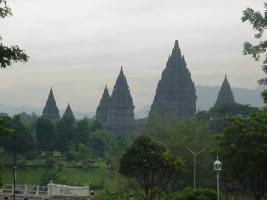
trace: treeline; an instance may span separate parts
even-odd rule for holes
[[[54,121],[42,117],[38,117],[35,115],[30,115],[23,113],[12,117],[2,117],[2,120],[5,121],[5,127],[10,129],[13,133],[0,134],[0,146],[4,149],[6,154],[14,154],[15,151],[26,159],[35,159],[41,156],[50,155],[56,152],[65,156],[67,160],[78,159],[81,155],[77,157],[75,153],[76,152],[86,152],[87,156],[85,157],[100,157],[104,158],[107,151],[116,146],[118,146],[117,142],[113,136],[105,131],[100,123],[93,119],[84,118],[80,120],[76,120],[72,118],[64,117],[58,120]],[[84,154],[86,153],[79,153]]]

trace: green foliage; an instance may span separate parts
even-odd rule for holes
[[[85,145],[81,143],[80,143],[77,149],[77,156],[78,160],[82,160],[83,161],[88,159],[92,156],[91,155],[89,151],[89,148]]]
[[[0,136],[3,135],[10,135],[15,131],[12,129],[11,122],[11,118],[7,117],[0,117]]]
[[[51,181],[53,181],[55,183],[60,183],[61,173],[63,167],[61,163],[57,160],[51,157],[50,157],[45,160],[45,170],[42,174],[41,176],[40,185],[46,185]]]
[[[123,175],[129,179],[131,185],[137,192],[138,188],[133,184],[136,183],[144,193],[145,197],[149,200],[155,200],[160,191],[168,188],[169,184],[175,184],[179,183],[182,174],[184,169],[184,165],[183,161],[179,158],[174,156],[167,150],[165,146],[154,140],[150,137],[146,135],[141,135],[136,138],[133,143],[122,157],[120,163],[119,172]]]
[[[11,9],[7,6],[6,1],[7,0],[0,0],[0,17],[3,18],[10,16],[12,16]]]
[[[31,151],[34,150],[35,146],[35,139],[32,132],[26,128],[22,122],[20,121],[19,116],[14,116],[14,118],[13,119],[9,118],[5,118],[4,120],[6,128],[6,129],[10,131],[5,131],[3,132],[8,132],[13,134],[4,134],[0,135],[0,145],[5,148],[6,152],[12,153],[15,151],[19,153],[26,154]]]
[[[255,11],[251,8],[247,8],[247,9],[243,11],[242,21],[244,22],[248,22],[252,24],[253,28],[257,33],[255,34],[255,38],[259,40],[261,41],[256,45],[252,45],[251,43],[247,42],[244,43],[244,48],[243,53],[246,55],[252,55],[252,56],[257,62],[260,58],[261,54],[265,54],[265,59],[264,57],[262,68],[265,73],[267,73],[267,58],[266,54],[267,42],[266,40],[260,40],[262,37],[265,30],[266,30],[267,26],[267,3],[265,3],[264,6],[264,12],[263,14],[258,11]],[[260,85],[261,84],[267,84],[267,78],[263,78],[259,80]],[[266,103],[267,103],[266,98],[267,100],[267,93],[265,92],[264,91],[263,95],[265,102]]]
[[[76,136],[75,131],[75,120],[70,118],[61,118],[58,122],[57,120],[56,127],[58,136],[57,141],[57,149],[61,151],[65,151],[70,149],[70,147],[75,145],[76,139],[75,141]]]
[[[228,127],[225,130],[223,135],[219,139],[219,153],[224,164],[224,169],[231,180],[238,180],[241,186],[246,189],[247,188],[251,191],[255,198],[259,200],[266,195],[267,189],[267,143],[267,112],[258,112],[251,114],[249,118],[235,117],[230,118]]]
[[[130,200],[130,196],[129,198],[130,195],[125,194],[127,193],[118,192],[114,192],[106,191],[106,192],[99,195],[94,198],[96,200]],[[139,200],[141,200],[140,198]]]
[[[41,150],[48,151],[53,151],[55,148],[55,143],[57,138],[55,126],[51,120],[41,117],[37,119],[36,124],[36,137],[39,149]]]
[[[12,126],[14,130],[13,136],[15,137],[15,147],[16,151],[23,154],[29,152],[33,151],[35,148],[35,143],[36,145],[35,139],[32,132],[29,131],[21,121],[19,116],[17,115],[15,115],[13,121]],[[12,151],[11,148],[10,150]]]
[[[88,145],[89,139],[89,133],[90,133],[92,128],[91,128],[89,119],[85,118],[84,119],[77,121],[76,126],[76,141],[78,144],[82,143]]]
[[[177,121],[173,121],[168,124],[163,124],[155,118],[153,119],[151,127],[144,132],[150,135],[155,138],[159,141],[163,142],[175,155],[180,157],[184,159],[186,167],[185,174],[183,178],[183,186],[193,185],[193,156],[188,149],[189,148],[195,152],[205,149],[205,151],[201,153],[197,156],[197,171],[196,175],[197,179],[197,187],[208,187],[212,184],[212,180],[213,176],[211,169],[212,164],[212,160],[210,152],[213,151],[215,144],[215,133],[210,130],[208,122],[206,122],[206,116],[201,116],[204,117],[200,119],[196,118],[190,118],[182,120]],[[174,185],[173,190],[181,189],[175,185]]]
[[[173,199],[174,200],[216,200],[217,198],[217,196],[216,192],[208,189],[197,189],[195,190],[191,188],[186,188],[181,192],[176,195]]]
[[[210,128],[213,130],[221,132],[224,130],[227,125],[228,121],[227,122],[227,117],[233,116],[237,115],[246,117],[250,115],[251,113],[259,111],[259,109],[248,105],[244,105],[236,103],[228,103],[226,104],[221,104],[217,105],[210,109],[209,113],[210,117],[210,122],[209,120],[210,126]]]
[[[1,34],[0,36],[0,68],[5,68],[9,66],[14,62],[27,62],[29,58],[25,52],[25,51],[20,49],[17,45],[8,47],[3,45]],[[4,18],[12,15],[11,10],[7,5],[6,2],[6,0],[0,0],[0,18]]]
[[[3,165],[1,161],[0,166],[0,185],[2,185],[3,184],[2,179],[3,169]],[[3,158],[4,150],[1,146],[0,148],[0,159],[2,159]]]
[[[107,151],[112,150],[113,150],[112,147],[116,146],[116,142],[115,141],[110,134],[103,130],[97,130],[95,131],[90,133],[89,140],[89,145],[92,150],[93,157],[97,157],[104,158],[107,156]]]

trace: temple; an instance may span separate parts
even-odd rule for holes
[[[69,103],[68,103],[67,107],[63,115],[63,118],[66,118],[74,120],[75,118],[75,117]]]
[[[191,78],[191,75],[189,71],[184,57],[181,53],[178,42],[176,39],[172,53],[169,57],[165,68],[162,73],[161,79],[158,83],[154,100],[149,113],[149,120],[154,114],[158,117],[160,121],[165,122],[169,122],[174,119],[178,119],[195,115],[196,111],[196,99],[197,101],[196,91],[194,83]]]
[[[58,107],[57,107],[53,92],[52,88],[51,86],[50,92],[48,98],[46,102],[46,104],[43,110],[42,117],[47,118],[53,120],[59,119],[60,118],[59,111]]]
[[[223,104],[234,104],[235,102],[234,96],[230,85],[227,79],[227,75],[225,75],[225,77],[223,81],[222,85],[219,91],[216,102],[214,106],[222,105]]]
[[[130,92],[126,77],[125,76],[123,72],[123,69],[121,68],[119,75],[117,78],[108,106],[107,112],[106,119],[104,123],[104,127],[112,133],[115,134],[128,133],[128,132],[133,130],[135,126],[134,123],[134,108],[135,108]]]
[[[107,86],[106,86],[103,93],[102,97],[98,106],[96,112],[95,118],[100,122],[103,124],[105,123],[107,116],[107,112],[110,100],[110,97],[109,92]]]

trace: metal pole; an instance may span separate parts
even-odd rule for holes
[[[217,172],[217,200],[219,200],[219,172]]]
[[[194,177],[194,184],[193,182],[194,191],[196,188],[196,158],[198,154],[206,150],[204,149],[203,149],[197,152],[193,152],[190,148],[186,148],[193,154],[194,160],[194,173],[193,171]]]
[[[13,200],[17,199],[15,198],[16,186],[16,159],[17,155],[16,148],[16,132],[14,132],[14,159],[13,174]]]
[[[194,156],[194,191],[196,188],[196,153]]]

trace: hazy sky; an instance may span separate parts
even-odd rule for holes
[[[262,11],[264,0],[124,0],[8,0],[8,4],[12,8],[14,16],[5,20],[0,19],[0,30],[5,44],[11,45],[16,44],[25,49],[30,56],[30,62],[23,64],[17,64],[5,69],[0,70],[0,104],[23,106],[44,107],[49,90],[52,85],[59,109],[64,109],[69,101],[74,111],[89,112],[94,112],[101,96],[106,83],[111,92],[122,64],[137,109],[152,103],[157,83],[176,39],[179,43],[186,60],[193,79],[197,85],[220,85],[226,72],[233,87],[252,88],[258,87],[256,81],[263,76],[259,63],[255,62],[248,56],[242,56],[242,46],[244,41],[254,41],[251,26],[241,22],[242,11],[248,6]]]

